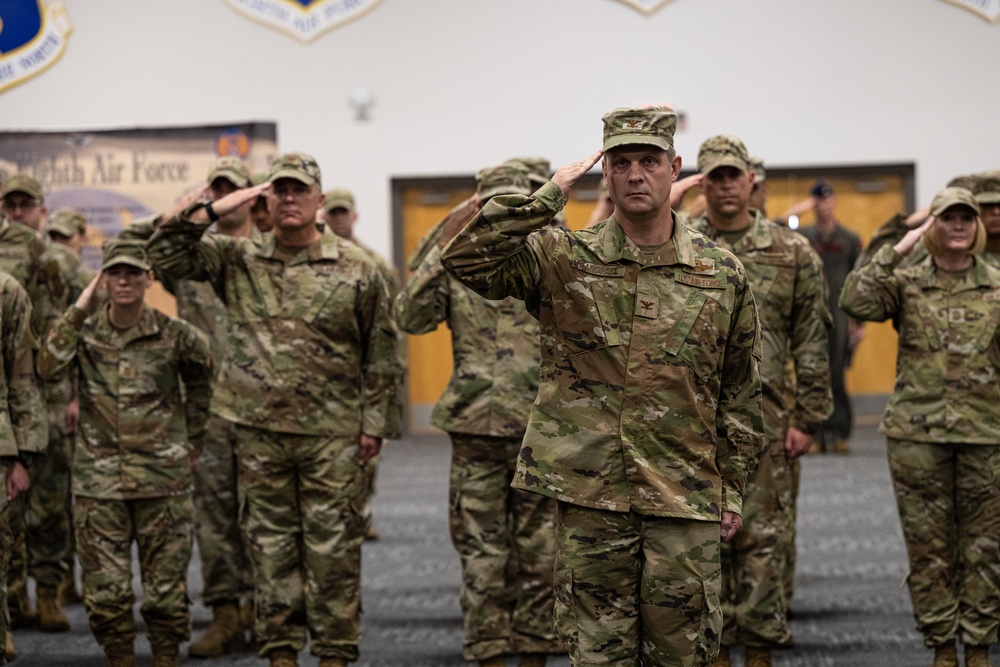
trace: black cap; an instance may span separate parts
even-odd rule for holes
[[[818,180],[809,193],[813,197],[822,199],[832,196],[834,192],[831,186],[822,180]]]

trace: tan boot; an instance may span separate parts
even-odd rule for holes
[[[200,639],[190,645],[189,650],[189,656],[201,658],[215,657],[234,652],[247,650],[248,648],[240,618],[239,608],[236,602],[218,604],[213,607],[213,621]]]
[[[60,608],[70,604],[82,604],[83,598],[77,589],[73,573],[68,571],[57,587],[57,600]]]
[[[298,667],[297,658],[297,652],[292,649],[283,647],[272,650],[267,655],[270,667]]]
[[[527,653],[521,655],[519,660],[518,667],[545,667],[547,660],[547,654],[541,653]]]
[[[965,667],[992,667],[992,663],[989,655],[989,646],[975,646],[965,645],[964,649],[965,657]]]
[[[58,605],[57,588],[39,587],[37,591],[37,623],[40,630],[44,632],[64,632],[70,629],[69,621]]]
[[[956,647],[953,643],[945,645],[934,647],[934,655],[932,667],[959,667],[958,659]]]
[[[745,662],[746,667],[772,667],[772,660],[770,648],[762,647],[750,647],[746,647]]]
[[[240,608],[239,613],[240,624],[243,629],[249,633],[249,639],[248,646],[252,647],[256,644],[255,625],[255,614],[254,597],[252,592],[246,599]]]
[[[16,593],[8,595],[8,607],[10,618],[9,629],[16,629],[34,627],[37,621],[37,616],[33,610],[26,589],[22,588]]]
[[[348,663],[345,659],[336,657],[321,657],[319,663],[319,667],[347,667]]]
[[[6,661],[11,661],[15,659],[17,655],[13,641],[12,634],[8,628],[8,632],[6,634],[6,642],[5,646],[4,655]]]
[[[729,646],[720,646],[720,650],[718,655],[711,665],[711,667],[732,667],[730,651]]]
[[[136,667],[136,659],[134,651],[134,647],[132,643],[123,643],[119,644],[110,644],[103,647],[108,660],[109,667]]]
[[[497,656],[484,660],[480,660],[478,663],[479,667],[506,667],[506,659],[502,656]]]
[[[850,448],[848,440],[844,439],[836,439],[834,443],[834,453],[839,454],[846,454],[850,453]]]
[[[170,641],[151,641],[152,656],[153,658],[152,667],[178,667],[179,646],[178,643]]]

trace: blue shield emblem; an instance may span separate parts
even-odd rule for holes
[[[41,0],[3,0],[0,4],[0,92],[42,72],[60,58],[66,47],[66,40],[72,29],[66,9],[61,1],[54,1],[46,4]]]
[[[235,10],[258,22],[286,33],[303,42],[310,42],[321,34],[362,16],[379,4],[382,0],[225,0]]]

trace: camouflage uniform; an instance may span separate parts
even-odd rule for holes
[[[431,247],[395,302],[394,317],[402,330],[412,334],[428,333],[444,320],[452,331],[453,376],[432,414],[431,424],[448,432],[453,443],[449,497],[449,522],[452,541],[461,558],[463,578],[461,596],[465,634],[463,654],[466,660],[483,660],[511,653],[556,653],[564,650],[553,628],[553,589],[555,501],[551,498],[510,488],[518,452],[527,424],[531,403],[538,390],[539,325],[518,299],[485,300],[444,272],[437,245]],[[504,191],[528,191],[526,179],[506,178],[513,171],[497,168],[480,174],[481,187],[492,179],[508,179],[512,186],[498,185]]]
[[[187,220],[194,207],[159,227],[148,248],[158,270],[177,279],[209,281],[227,305],[229,340],[213,400],[213,412],[236,424],[242,523],[255,573],[256,635],[261,656],[280,648],[302,649],[310,628],[313,654],[357,660],[360,631],[360,548],[364,533],[365,476],[356,461],[359,433],[385,438],[398,437],[401,418],[396,350],[398,334],[390,316],[387,292],[375,264],[357,247],[324,230],[318,242],[284,260],[274,232],[250,239],[203,235],[208,225]],[[306,155],[280,157],[272,166],[272,181],[293,170],[319,182],[319,167]]]
[[[766,220],[758,211],[752,211],[753,221],[743,236],[731,243],[703,217],[692,222],[692,226],[735,254],[744,265],[758,310],[764,354],[760,367],[766,444],[758,469],[749,479],[743,507],[743,528],[723,550],[724,614],[723,643],[765,646],[790,644],[792,635],[786,619],[785,573],[788,542],[795,542],[795,525],[792,463],[785,454],[785,438],[789,425],[809,434],[817,431],[831,411],[827,332],[830,321],[821,262],[806,240],[797,233]],[[797,381],[793,406],[785,408],[786,359],[790,355],[794,361]],[[732,583],[732,590],[726,590],[728,581]]]
[[[1000,418],[997,411],[1000,364],[1000,271],[976,257],[971,268],[948,279],[930,257],[915,265],[899,268],[903,258],[890,246],[884,246],[874,257],[849,275],[840,300],[841,308],[860,320],[881,321],[892,318],[899,333],[896,383],[879,430],[888,437],[888,457],[910,564],[908,581],[917,627],[929,647],[952,644],[957,636],[968,645],[986,646],[997,642],[1000,620]]]
[[[530,197],[511,195],[492,198],[478,217],[446,247],[443,262],[447,270],[486,299],[521,298],[541,327],[540,385],[519,456],[513,486],[559,499],[556,571],[556,623],[575,665],[630,664],[680,665],[706,664],[717,654],[721,621],[719,605],[719,522],[724,511],[740,513],[747,472],[754,467],[761,450],[760,345],[756,312],[744,271],[736,258],[704,237],[675,224],[672,239],[648,255],[625,235],[615,217],[580,232],[544,228],[567,199],[551,181]],[[626,119],[641,127],[643,143],[657,131],[672,141],[674,113],[656,109],[617,110],[606,116],[605,146]],[[683,553],[665,553],[673,540]],[[672,567],[675,562],[688,565],[683,574]],[[610,561],[625,563],[623,567],[604,567]]]
[[[175,646],[189,637],[190,620],[186,573],[191,553],[193,518],[191,464],[196,444],[204,433],[211,390],[212,367],[207,338],[193,326],[145,307],[139,322],[124,331],[112,327],[106,307],[91,317],[73,305],[47,338],[38,359],[39,373],[50,380],[66,373],[72,366],[79,381],[81,415],[73,462],[74,523],[77,549],[84,576],[84,595],[92,632],[101,646],[132,645],[136,632],[133,611],[131,544],[137,542],[145,599],[141,609],[153,646]]]
[[[46,421],[42,417],[44,411],[41,393],[34,371],[33,350],[37,344],[31,329],[32,306],[26,291],[14,278],[5,273],[0,273],[0,367],[4,371],[0,375],[0,397],[7,408],[0,413],[0,452],[5,470],[14,460],[24,456],[44,453],[48,442]],[[11,549],[9,532],[4,525],[0,530],[0,572],[6,573]],[[6,612],[0,609],[0,646],[5,646],[8,629]],[[0,494],[0,520],[5,524],[10,509],[5,492]],[[7,590],[6,577],[0,577],[0,600],[6,599]]]

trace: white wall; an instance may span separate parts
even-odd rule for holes
[[[465,174],[518,154],[548,155],[555,166],[579,159],[600,146],[602,114],[613,107],[666,101],[688,114],[688,128],[676,138],[679,152],[692,166],[701,140],[720,132],[737,134],[773,167],[916,161],[919,202],[926,202],[954,174],[1000,167],[1000,91],[994,69],[1000,58],[1000,27],[940,0],[674,0],[649,17],[615,0],[385,0],[368,14],[306,44],[246,19],[220,0],[64,0],[75,28],[64,58],[40,76],[0,94],[0,130],[62,129],[201,124],[245,120],[276,120],[280,149],[313,152],[324,170],[324,186],[352,187],[358,196],[362,238],[387,254],[390,250],[390,177]],[[377,97],[372,121],[357,123],[347,100],[357,86],[370,87]]]

